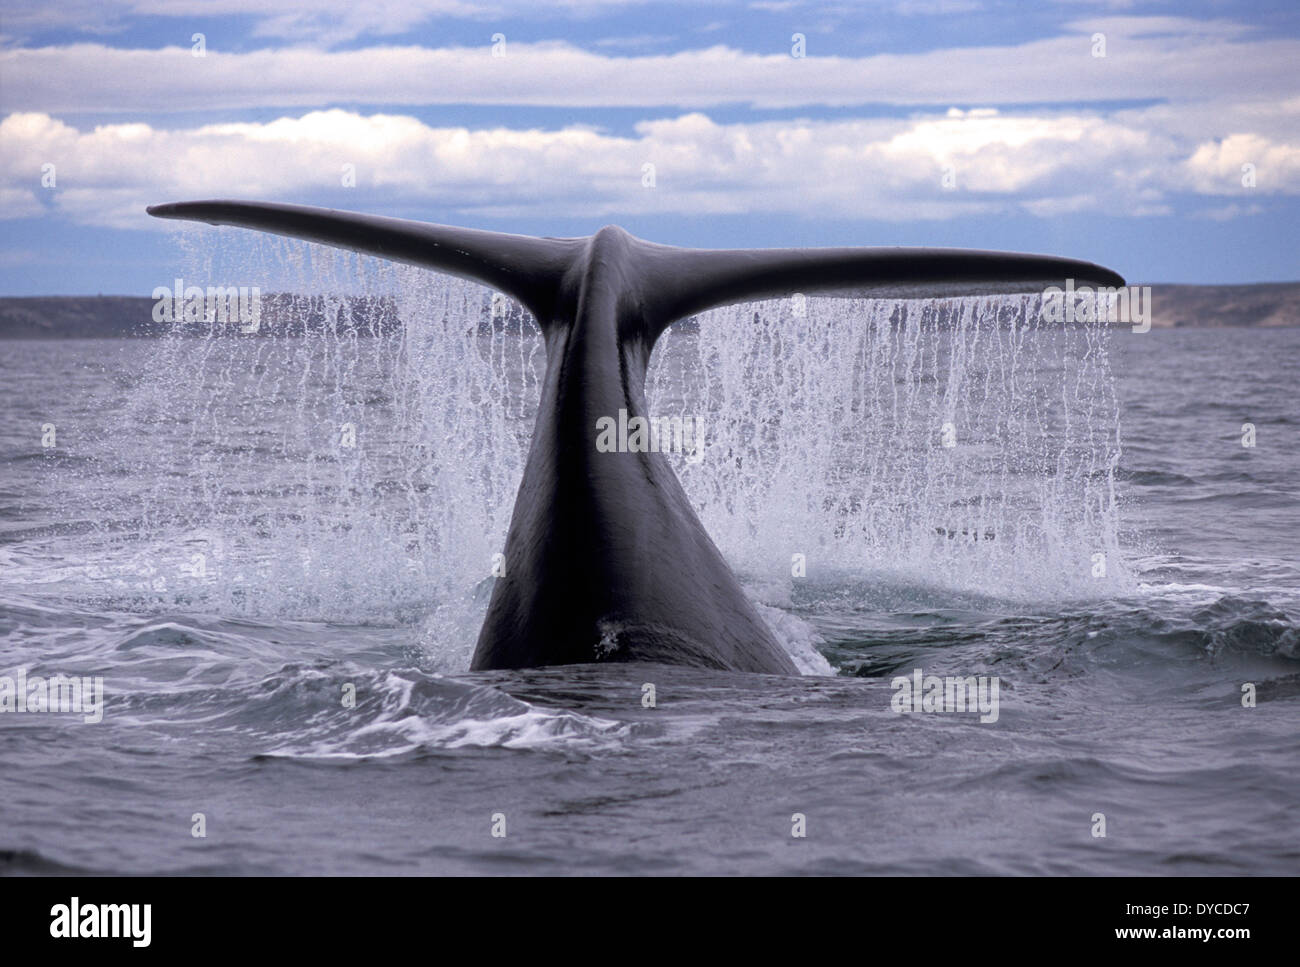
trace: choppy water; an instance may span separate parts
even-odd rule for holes
[[[603,666],[470,675],[466,670],[520,474],[543,356],[533,336],[478,330],[490,308],[483,289],[402,271],[397,278],[406,337],[180,338],[157,341],[7,342],[0,350],[0,676],[102,675],[106,694],[102,723],[71,714],[0,713],[0,870],[17,871],[360,873],[493,872],[1294,873],[1300,870],[1300,560],[1296,557],[1300,330],[1117,332],[1032,325],[1021,302],[931,305],[812,300],[803,314],[780,302],[720,311],[661,346],[650,380],[655,411],[699,414],[708,430],[704,460],[673,459],[707,526],[806,675],[796,680],[656,667]],[[998,721],[971,714],[895,713],[893,679],[918,667],[932,675],[997,676]],[[806,838],[791,836],[793,813],[806,816]],[[1242,707],[1242,684],[1255,685],[1256,707]],[[657,708],[643,707],[643,684],[654,683]],[[1256,446],[1241,446],[1244,422],[1255,425]]]

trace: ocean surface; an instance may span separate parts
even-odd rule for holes
[[[483,289],[404,275],[405,337],[339,331],[294,337],[190,334],[167,339],[1,342],[0,354],[0,681],[65,676],[103,679],[102,717],[77,711],[0,711],[0,872],[235,874],[1297,874],[1300,858],[1300,330],[1152,330],[1035,324],[1023,303],[774,302],[713,312],[660,345],[650,381],[655,412],[695,415],[708,430],[701,453],[670,455],[705,524],[805,675],[791,679],[651,666],[600,665],[472,674],[467,670],[520,475],[544,356],[534,334],[493,327]],[[916,670],[998,683],[996,713],[898,708]]]

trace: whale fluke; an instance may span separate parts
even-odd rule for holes
[[[883,298],[954,297],[1040,291],[1047,280],[1075,279],[1076,284],[1120,287],[1125,282],[1117,273],[1091,263],[1058,257],[975,250],[909,248],[903,247],[763,249],[745,250],[688,250],[657,247],[645,270],[651,313],[666,324],[726,304],[788,295],[795,293]]]
[[[496,581],[471,666],[475,670],[603,661],[645,661],[767,673],[796,674],[794,664],[762,620],[701,524],[664,454],[653,451],[599,452],[596,443],[599,421],[647,416],[644,381],[653,343],[671,322],[716,306],[795,293],[918,297],[1024,292],[1072,279],[1079,285],[1123,286],[1120,275],[1092,263],[1046,256],[945,249],[868,248],[700,250],[646,243],[611,225],[587,238],[537,238],[299,206],[233,201],[198,201],[149,207],[150,215],[244,227],[309,240],[438,270],[484,283],[515,298],[535,316],[544,334],[547,361],[536,423],[505,546],[505,574]]]
[[[510,295],[528,308],[539,321],[550,314],[555,280],[571,263],[582,246],[581,239],[547,239],[439,225],[424,222],[288,204],[211,200],[156,205],[146,208],[147,213],[159,218],[198,221],[214,225],[242,227],[347,249],[395,261],[430,268],[485,284]]]

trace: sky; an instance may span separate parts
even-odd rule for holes
[[[535,235],[583,236],[611,222],[656,242],[703,247],[923,245],[1038,252],[1089,259],[1114,268],[1132,282],[1232,283],[1300,280],[1300,4],[1293,0],[1043,0],[1024,4],[993,0],[717,0],[710,2],[606,0],[0,0],[0,295],[147,294],[172,280],[185,233],[217,230],[148,218],[145,204],[208,198],[273,200]]]

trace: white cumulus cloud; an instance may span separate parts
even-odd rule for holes
[[[14,211],[31,215],[44,164],[54,164],[59,188],[51,194],[53,210],[80,223],[142,228],[151,224],[142,207],[160,201],[223,197],[281,200],[410,215],[428,207],[474,215],[546,217],[670,214],[785,213],[827,218],[940,219],[993,211],[1048,216],[1089,210],[1121,215],[1165,212],[1176,193],[1250,196],[1252,203],[1272,195],[1300,193],[1300,142],[1263,134],[1205,138],[1206,120],[1171,114],[1165,107],[1115,116],[1075,111],[1006,114],[988,110],[943,112],[899,119],[790,120],[720,123],[699,112],[640,122],[630,137],[576,124],[557,129],[440,127],[398,114],[327,110],[261,122],[231,122],[168,130],[137,122],[78,128],[43,112],[14,113],[0,121],[0,189]],[[1257,188],[1241,185],[1240,163],[1257,165]],[[1239,116],[1273,116],[1246,103],[1233,112]],[[345,165],[355,171],[356,188],[343,187]],[[654,188],[645,187],[646,165],[654,166]],[[1294,131],[1300,103],[1289,114]]]

